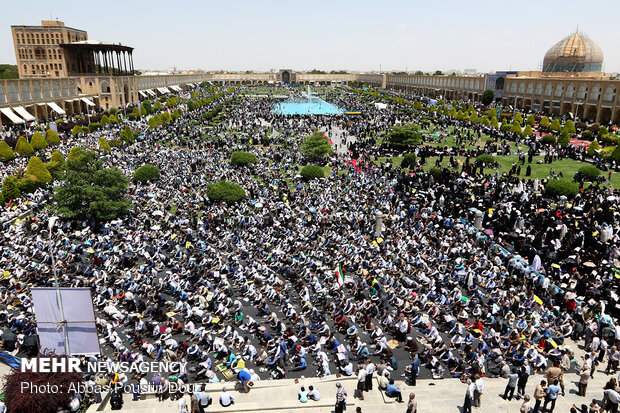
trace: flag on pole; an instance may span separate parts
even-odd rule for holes
[[[344,278],[345,271],[342,265],[343,264],[339,264],[336,270],[336,283],[338,286],[338,288],[341,288],[343,286],[345,277]]]

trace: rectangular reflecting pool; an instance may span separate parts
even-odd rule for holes
[[[276,104],[274,106],[273,112],[282,115],[336,115],[345,113],[345,111],[337,106],[327,102],[319,98],[313,96],[308,101],[302,102],[284,102]]]

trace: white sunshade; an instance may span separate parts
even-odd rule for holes
[[[157,87],[157,90],[162,94],[168,93],[164,90],[166,89],[162,87]]]
[[[196,86],[192,83],[188,83],[187,85],[193,88]]]
[[[161,88],[164,90],[164,93],[171,93],[171,91],[166,87]]]
[[[67,113],[54,102],[48,102],[48,106],[54,111],[59,114],[64,115]]]
[[[151,89],[149,89],[145,91],[147,92],[147,93],[154,97],[156,97],[156,93]]]
[[[90,99],[84,97],[80,99],[82,100],[82,101],[88,105],[86,106],[96,106],[95,103],[90,100]]]
[[[174,85],[170,87],[172,89],[178,92],[182,92],[182,90],[178,85]]]
[[[4,114],[15,124],[19,124],[24,123],[24,120],[22,119],[18,116],[9,108],[0,108],[0,112]]]
[[[26,109],[21,106],[16,106],[18,107],[13,108],[22,118],[29,122],[31,121],[35,121],[35,117],[29,113]]]
[[[142,97],[147,98],[147,94],[145,92],[141,91],[139,91],[139,93]]]

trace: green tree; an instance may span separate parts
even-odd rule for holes
[[[522,128],[520,123],[518,120],[514,120],[512,124],[511,131],[513,133],[519,134],[519,136],[522,132]]]
[[[62,179],[63,185],[56,187],[53,196],[56,212],[61,216],[68,219],[92,219],[96,221],[102,221],[115,219],[126,215],[131,205],[125,195],[129,183],[126,177],[117,169],[104,169],[101,160],[97,159],[94,152],[82,151],[80,154],[66,162],[66,171]]]
[[[111,124],[117,124],[119,121],[117,116],[113,114],[111,115],[110,115],[109,119]]]
[[[236,166],[245,166],[257,163],[258,161],[257,157],[251,153],[241,151],[237,151],[232,154],[230,159],[231,165]]]
[[[0,160],[4,162],[7,162],[12,160],[15,158],[15,154],[11,147],[3,140],[1,141],[0,142]]]
[[[132,130],[129,125],[126,125],[124,129],[121,131],[120,136],[121,140],[127,143],[131,143],[134,139],[134,135]]]
[[[155,166],[146,164],[139,167],[134,173],[132,178],[134,182],[142,182],[140,183],[152,182],[160,178],[160,173],[159,169]]]
[[[496,117],[497,116],[493,116],[491,119],[491,126],[492,126],[496,128],[499,126],[498,121]]]
[[[553,179],[548,182],[545,187],[545,196],[552,197],[565,196],[569,198],[573,198],[579,191],[579,186],[577,183],[571,182],[568,180]]]
[[[600,149],[600,144],[595,140],[588,146],[587,153],[590,156],[594,156],[592,157],[598,156],[598,152]]]
[[[609,131],[608,131],[607,127],[603,126],[602,125],[598,131],[597,135],[600,139],[601,138],[605,137],[609,135]]]
[[[67,160],[74,160],[82,156],[84,153],[85,152],[83,148],[79,146],[74,146],[76,147],[72,147],[68,155],[67,156]]]
[[[518,112],[514,115],[513,120],[514,122],[515,120],[519,122],[519,124],[522,124],[523,122],[523,118],[521,113],[519,112]]]
[[[491,89],[486,89],[483,93],[481,98],[482,102],[484,105],[488,105],[494,101],[495,97],[495,91]]]
[[[410,168],[410,169],[416,165],[416,163],[417,159],[415,154],[413,153],[407,153],[403,155],[403,158],[400,165],[401,168]]]
[[[103,115],[100,120],[100,122],[102,125],[106,125],[110,124],[110,120],[108,116],[107,115]]]
[[[106,138],[102,136],[102,137],[99,138],[99,149],[102,153],[107,154],[108,154],[111,152],[111,148],[109,143]]]
[[[132,112],[132,116],[133,115],[137,117],[141,116],[140,115],[140,109],[136,106],[135,106]]]
[[[60,143],[60,139],[56,131],[50,129],[46,131],[46,135],[45,138],[48,144],[54,146],[59,145]]]
[[[533,126],[535,123],[535,118],[533,114],[531,114],[527,116],[526,123],[531,126]]]
[[[140,111],[141,116],[147,116],[148,113],[145,107],[143,106],[145,105],[142,105]]]
[[[17,199],[21,197],[21,193],[17,185],[17,177],[13,176],[8,176],[3,180],[2,187],[2,194],[6,203],[13,199]]]
[[[608,159],[609,162],[611,162],[615,161],[617,165],[620,164],[620,145],[617,145],[613,151],[610,155]],[[6,201],[6,196],[5,199]]]
[[[421,144],[422,139],[421,134],[416,126],[410,127],[398,126],[394,126],[386,136],[386,142],[394,146],[400,146],[398,147]]]
[[[32,175],[36,177],[39,182],[43,185],[48,184],[52,182],[52,176],[40,158],[34,156],[29,159],[25,173],[28,175]]]
[[[150,100],[147,100],[142,102],[142,107],[147,111],[145,112],[149,115],[153,113],[153,109]]]
[[[31,144],[34,150],[37,151],[42,149],[47,148],[48,144],[40,132],[36,131],[33,135],[31,139]]]
[[[573,121],[569,119],[565,122],[564,129],[565,129],[571,134],[576,134],[576,129],[575,125]]]
[[[213,202],[223,202],[229,204],[233,204],[240,201],[245,198],[245,192],[242,187],[234,183],[226,181],[220,181],[218,182],[207,185],[207,197]]]
[[[302,152],[307,156],[314,159],[319,159],[331,154],[334,151],[329,142],[329,139],[322,133],[317,131],[311,135],[307,136],[304,140],[301,146]]]
[[[552,131],[559,132],[561,131],[561,126],[560,122],[558,118],[555,118],[552,123],[550,127]]]
[[[527,136],[528,137],[533,135],[533,131],[531,125],[529,124],[527,124],[523,132],[523,136]]]
[[[567,147],[570,143],[570,135],[565,129],[560,135],[558,139],[558,144],[559,144],[563,147]]]
[[[54,179],[59,179],[61,176],[64,169],[65,160],[62,155],[59,151],[54,151],[51,156],[49,161],[46,165],[48,170]]]
[[[147,124],[148,122],[149,127],[153,129],[157,127],[158,125],[158,123],[154,117],[152,117],[148,120]]]
[[[324,178],[325,175],[322,167],[317,165],[306,165],[301,169],[300,174],[304,179],[308,180]]]
[[[23,136],[20,136],[15,147],[15,151],[18,155],[23,156],[29,156],[33,154],[34,153],[34,149],[33,148]]]
[[[548,129],[549,128],[551,124],[548,117],[547,116],[543,116],[539,124],[542,128]]]

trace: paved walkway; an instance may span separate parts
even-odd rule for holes
[[[232,382],[226,385],[237,401],[234,406],[226,408],[220,407],[218,400],[223,384],[209,384],[207,390],[214,399],[214,404],[206,410],[210,412],[315,413],[328,413],[334,410],[336,382],[341,381],[348,393],[348,404],[347,412],[354,412],[359,405],[364,413],[387,412],[405,413],[406,403],[398,403],[386,397],[377,389],[375,381],[374,390],[366,393],[364,402],[353,397],[357,381],[350,378],[345,379],[332,376],[322,379],[301,378],[297,384],[293,379],[257,382],[248,394],[242,394],[232,389]],[[430,413],[461,412],[466,386],[457,379],[446,379],[442,380],[419,380],[416,387],[407,386],[403,381],[397,381],[402,390],[405,402],[410,392],[415,392],[419,407],[418,413],[432,412]],[[600,400],[602,396],[602,388],[609,378],[601,371],[597,371],[589,384],[586,397],[577,397],[577,373],[570,373],[565,377],[566,397],[560,396],[556,404],[555,412],[562,413],[569,412],[572,405],[588,404],[593,398]],[[518,412],[522,402],[517,400],[507,401],[502,398],[507,380],[498,378],[484,378],[485,389],[482,396],[480,408],[473,408],[473,412],[503,413]],[[167,401],[160,403],[151,396],[145,400],[131,401],[131,395],[125,395],[125,401],[122,411],[130,413],[160,413],[177,411],[177,402]],[[297,392],[301,386],[307,387],[312,384],[323,395],[319,402],[300,403],[297,399]],[[531,376],[526,389],[528,394],[532,396],[536,386],[543,377],[539,375]],[[99,410],[94,405],[87,412],[92,413],[96,411],[112,412],[108,405]]]

